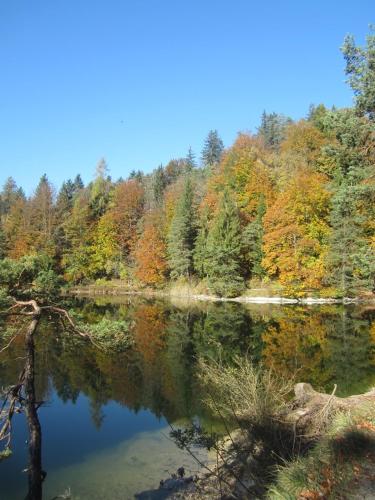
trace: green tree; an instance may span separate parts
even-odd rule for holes
[[[90,192],[86,189],[78,193],[75,199],[70,217],[64,223],[63,228],[66,238],[66,247],[63,253],[62,264],[65,276],[68,281],[76,283],[87,277],[89,273],[90,257],[90,253],[92,241],[92,232],[93,218],[90,206]]]
[[[7,258],[0,261],[0,288],[12,297],[20,299],[28,299],[51,300],[57,297],[59,293],[61,285],[61,280],[57,275],[53,269],[53,262],[51,258],[43,253],[38,255],[30,255],[24,256],[17,260]]]
[[[325,148],[325,154],[334,166],[332,188],[333,193],[331,219],[332,234],[328,262],[331,283],[338,287],[340,294],[351,295],[362,288],[373,287],[374,273],[374,251],[370,244],[374,239],[375,228],[372,222],[375,217],[375,185],[373,177],[374,166],[375,144],[372,124],[366,118],[358,116],[351,108],[328,112],[323,120],[324,130],[334,138],[333,142]]]
[[[33,247],[36,251],[53,255],[55,254],[54,238],[53,237],[56,224],[56,216],[54,202],[54,190],[45,173],[41,178],[34,194],[30,201],[30,229]]]
[[[263,224],[263,220],[266,210],[266,206],[264,196],[261,196],[258,204],[255,218],[245,227],[243,234],[243,241],[245,252],[245,259],[249,267],[249,275],[252,277],[256,277],[260,278],[265,275],[265,271],[261,264],[264,256],[262,248],[263,244],[263,235],[264,231]]]
[[[25,199],[25,197],[22,188],[18,188],[17,184],[11,176],[6,181],[0,194],[0,217],[3,219],[9,212],[11,208],[16,202],[20,198]]]
[[[354,37],[350,35],[345,38],[342,50],[346,63],[346,74],[348,77],[348,82],[353,90],[356,98],[356,108],[360,113],[368,115],[369,119],[375,122],[375,32],[373,26],[371,32],[367,37],[366,47],[360,47],[355,44]]]
[[[212,291],[220,296],[226,296],[231,297],[239,294],[244,289],[244,281],[241,270],[242,264],[242,242],[240,220],[237,208],[234,203],[228,191],[225,190],[222,197],[217,217],[208,234],[207,247],[207,257],[205,265],[209,286]]]
[[[210,167],[214,166],[219,163],[222,157],[224,146],[223,142],[219,135],[217,130],[211,130],[206,138],[202,152],[202,162],[204,167]]]
[[[152,183],[153,199],[155,206],[160,206],[162,202],[165,189],[167,185],[167,181],[163,166],[161,164],[153,173],[152,179]]]
[[[96,176],[94,181],[91,186],[90,193],[90,206],[93,214],[97,219],[104,214],[108,206],[110,199],[110,194],[112,186],[110,178],[108,174],[108,168],[104,158],[102,158],[98,163],[96,167]]]
[[[273,112],[271,113],[267,113],[264,111],[261,118],[261,123],[258,129],[258,136],[264,140],[265,145],[269,148],[277,151],[281,143],[285,136],[285,132],[288,125],[292,124],[292,120],[284,115]]]
[[[189,173],[197,166],[195,158],[195,155],[191,147],[190,146],[185,160],[186,168],[187,172]]]
[[[199,222],[198,227],[197,235],[194,248],[193,256],[194,264],[194,268],[199,277],[202,278],[206,277],[207,246],[207,240],[209,232],[209,209],[205,206],[202,211]]]
[[[374,252],[364,234],[364,218],[359,210],[358,185],[351,183],[350,175],[348,178],[340,179],[339,184],[332,199],[332,207],[331,218],[332,234],[328,259],[331,275],[329,281],[336,286],[340,294],[344,296],[353,295],[361,289],[374,287],[375,265],[375,259]]]
[[[191,275],[193,268],[193,249],[196,232],[196,218],[194,202],[194,194],[191,179],[188,175],[185,181],[184,189],[182,195],[177,204],[174,216],[172,220],[168,236],[168,245],[167,249],[168,255],[168,263],[171,271],[170,274],[172,279],[176,279],[183,276],[188,277]]]
[[[0,225],[0,260],[6,257],[7,246],[5,234],[2,227],[1,222]]]

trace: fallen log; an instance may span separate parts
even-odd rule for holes
[[[327,425],[338,412],[348,412],[357,410],[363,407],[374,406],[375,413],[375,388],[363,394],[355,395],[343,398],[335,395],[336,390],[336,386],[331,394],[320,393],[314,390],[310,384],[306,383],[297,383],[294,388],[294,392],[295,396],[292,402],[290,412],[284,416],[286,423],[293,424],[296,435],[303,436],[311,438],[315,436],[318,437],[326,429]]]

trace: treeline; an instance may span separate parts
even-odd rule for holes
[[[46,175],[42,177],[33,195],[28,198],[10,177],[5,184],[0,196],[0,259],[28,260],[33,255],[45,256],[43,261],[72,285],[99,279],[121,279],[130,285],[161,286],[172,280],[202,283],[202,288],[219,295],[233,296],[256,284],[277,282],[290,293],[304,293],[316,290],[333,295],[350,295],[374,289],[375,255],[375,78],[374,55],[375,35],[370,33],[365,48],[358,47],[350,36],[343,45],[348,80],[355,93],[355,107],[342,109],[328,109],[322,105],[312,106],[306,118],[296,121],[275,113],[264,113],[256,134],[240,133],[232,146],[225,149],[217,131],[211,131],[206,139],[199,164],[190,148],[186,158],[174,159],[149,174],[133,171],[127,179],[111,180],[104,158],[98,163],[94,181],[85,186],[80,176],[64,182],[57,195]]]

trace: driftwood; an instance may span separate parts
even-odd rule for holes
[[[311,438],[315,436],[317,437],[322,433],[333,416],[339,412],[349,412],[364,406],[373,405],[375,410],[375,388],[366,393],[343,398],[335,395],[336,390],[336,386],[331,394],[320,393],[315,391],[311,385],[307,383],[297,383],[294,388],[295,397],[292,403],[292,410],[284,417],[286,422],[293,425],[297,435]]]

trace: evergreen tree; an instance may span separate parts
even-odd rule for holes
[[[7,249],[5,233],[4,233],[3,229],[0,223],[0,260],[5,258],[7,253],[6,251]]]
[[[242,253],[242,243],[240,221],[237,209],[228,191],[225,190],[220,205],[218,215],[214,223],[209,232],[207,243],[207,257],[205,265],[209,286],[212,291],[220,296],[225,296],[232,297],[237,295],[244,289],[244,280],[241,273]]]
[[[78,173],[73,182],[74,186],[74,192],[76,193],[80,190],[84,188],[84,184],[83,182],[80,173],[79,175]]]
[[[374,228],[371,222],[375,216],[375,186],[373,179],[375,148],[375,143],[372,131],[372,125],[367,119],[356,115],[353,110],[344,109],[327,113],[323,122],[326,133],[334,135],[335,141],[325,149],[325,154],[334,165],[332,189],[333,190],[331,220],[332,231],[330,249],[328,259],[330,275],[330,282],[336,286],[342,295],[354,294],[356,290],[369,286],[373,288],[374,272],[374,253],[370,243],[374,238]]]
[[[202,278],[206,277],[206,270],[207,248],[207,241],[209,230],[209,212],[208,207],[205,206],[203,210],[200,218],[197,236],[195,243],[194,251],[193,256],[194,264],[194,268],[199,277]]]
[[[188,277],[191,275],[193,268],[193,248],[196,232],[194,197],[193,189],[190,177],[186,177],[184,188],[182,195],[177,204],[174,216],[172,220],[168,236],[168,245],[167,249],[168,255],[168,262],[171,272],[171,278],[176,279],[183,276]]]
[[[90,253],[92,241],[92,233],[91,229],[92,221],[92,213],[90,207],[90,202],[89,198],[90,194],[88,189],[81,191],[75,198],[71,214],[65,221],[63,227],[66,240],[65,250],[63,252],[62,265],[64,274],[68,281],[76,283],[80,281],[88,276],[88,269],[90,262]]]
[[[186,170],[189,174],[197,165],[195,159],[195,155],[190,146],[185,161],[186,166]]]
[[[166,187],[167,183],[165,174],[164,169],[161,164],[153,173],[153,179],[152,185],[154,202],[155,206],[160,206],[163,200],[164,191]]]
[[[264,256],[262,248],[263,244],[263,235],[264,231],[263,226],[263,218],[266,211],[264,196],[261,196],[259,202],[255,219],[247,225],[243,233],[243,241],[245,249],[245,257],[249,267],[249,273],[251,277],[256,277],[260,278],[264,276],[265,272],[261,264]]]
[[[56,226],[54,232],[54,236],[56,247],[56,255],[59,260],[66,251],[68,243],[68,239],[65,230],[65,225],[67,220],[71,215],[75,199],[79,191],[83,189],[83,183],[81,178],[78,174],[73,182],[71,179],[64,181],[58,194],[55,207],[56,217]]]
[[[91,192],[90,197],[91,199],[90,204],[94,217],[98,218],[105,214],[110,198],[110,192],[112,187],[110,178],[108,174],[108,167],[103,157],[98,163],[96,167],[96,177],[94,181],[91,186]]]
[[[371,121],[375,121],[375,31],[373,26],[372,33],[367,36],[367,43],[365,48],[356,46],[353,36],[349,35],[345,39],[342,49],[346,63],[346,75],[348,75],[348,82],[353,90],[356,98],[356,107],[360,113],[367,114]]]
[[[217,130],[211,130],[206,138],[202,152],[202,162],[204,167],[210,167],[214,166],[220,162],[224,149],[223,142],[220,137]]]
[[[281,143],[285,136],[285,132],[288,125],[292,123],[291,119],[280,114],[273,112],[268,114],[264,111],[261,118],[261,124],[258,130],[258,134],[264,141],[265,145],[269,148],[277,151]]]
[[[73,205],[73,199],[75,192],[75,187],[73,182],[69,178],[68,181],[64,181],[61,187],[57,197],[56,204],[56,210],[59,217],[62,217],[67,215],[71,209]]]
[[[137,170],[132,170],[129,175],[129,180],[133,179],[141,183],[143,179],[143,174],[140,170],[136,171]]]
[[[19,198],[24,198],[24,195],[22,189],[17,187],[17,185],[13,178],[9,177],[6,181],[0,194],[0,216],[2,217],[9,213],[11,208]]]
[[[54,255],[55,251],[53,236],[56,220],[56,216],[54,204],[54,190],[45,173],[41,178],[34,194],[30,201],[30,226],[33,248],[39,252],[44,252],[50,255]]]
[[[358,190],[355,184],[351,184],[349,176],[340,180],[339,184],[336,188],[332,201],[331,223],[332,229],[330,252],[328,257],[329,267],[331,271],[330,283],[334,285],[342,296],[354,295],[359,290],[365,288],[374,289],[375,265],[375,256],[364,233],[364,218],[358,206]]]

